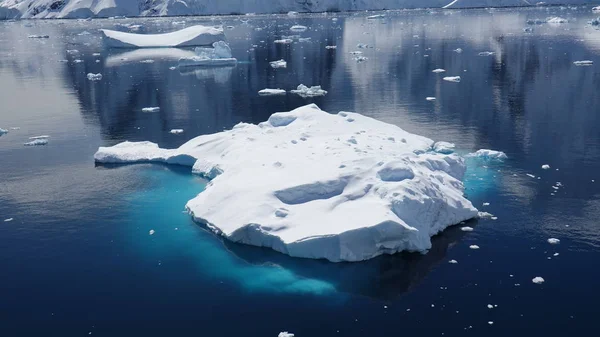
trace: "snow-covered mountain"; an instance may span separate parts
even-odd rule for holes
[[[202,15],[219,14],[274,13],[286,13],[290,11],[307,12],[369,10],[401,9],[406,8],[441,7],[448,6],[453,8],[466,7],[517,6],[527,6],[536,4],[536,0],[383,0],[0,0],[0,19],[25,18],[76,18],[126,16]],[[600,0],[545,0],[545,4],[578,4],[596,2]]]

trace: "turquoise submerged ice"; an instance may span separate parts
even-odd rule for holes
[[[361,261],[383,254],[391,254],[401,251],[427,251],[431,246],[430,237],[450,226],[477,216],[477,209],[463,196],[464,188],[462,181],[465,170],[464,159],[457,155],[434,152],[434,142],[427,138],[409,133],[396,126],[354,113],[341,112],[335,115],[322,111],[315,105],[308,105],[289,112],[273,114],[268,121],[256,125],[240,123],[229,131],[196,137],[177,149],[162,149],[150,142],[126,142],[110,147],[101,147],[95,155],[95,161],[104,163],[165,162],[193,167],[193,172],[212,179],[205,190],[187,203],[187,209],[196,221],[204,223],[215,232],[234,242],[268,247],[291,256],[309,258],[322,258],[332,261]]]

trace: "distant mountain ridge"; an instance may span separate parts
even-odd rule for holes
[[[528,6],[535,5],[537,1],[527,0],[376,0],[0,0],[0,19],[31,18],[78,18],[124,16],[155,16],[232,14],[261,13],[286,13],[290,11],[309,12],[372,10],[401,9],[408,8],[422,8],[426,7],[439,8],[450,5],[450,8],[473,7],[489,7]],[[599,3],[600,0],[545,0],[545,4],[574,4]]]

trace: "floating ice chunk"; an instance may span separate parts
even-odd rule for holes
[[[321,90],[321,86],[311,86],[310,88],[302,84],[298,86],[296,90],[291,90],[290,92],[301,96],[306,98],[307,97],[325,96],[328,92],[322,89]]]
[[[107,46],[117,48],[140,48],[163,47],[184,47],[204,45],[210,45],[215,42],[224,40],[225,38],[222,28],[209,27],[197,25],[177,31],[163,34],[136,34],[104,29],[101,29],[104,42]]]
[[[270,66],[273,68],[277,69],[278,68],[286,68],[287,66],[287,62],[284,60],[283,59],[279,60],[270,62]]]
[[[152,229],[149,231],[149,235],[151,235],[155,234],[155,230]]]
[[[45,139],[47,139],[51,137],[48,135],[39,135],[41,136],[37,136],[29,137],[30,140]]]
[[[593,7],[592,10],[594,12],[600,12],[600,6],[596,6],[598,7]]]
[[[490,325],[493,325],[495,323],[492,321],[488,321],[489,326]]]
[[[545,280],[541,277],[538,276],[538,277],[533,278],[532,281],[533,283],[537,284],[541,284],[545,282]]]
[[[361,63],[367,61],[368,59],[367,57],[363,56],[359,56],[361,55],[357,56],[353,59],[358,63]]]
[[[184,130],[182,129],[171,129],[170,132],[172,134],[180,134],[184,132]]]
[[[534,31],[533,28],[529,27],[525,27],[527,28],[523,28],[523,32],[528,33],[532,33]]]
[[[460,48],[456,48],[458,49],[452,50],[457,53],[461,53],[464,51]]]
[[[294,41],[292,39],[286,38],[285,39],[281,39],[277,40],[274,41],[275,44],[290,44]]]
[[[142,112],[146,112],[151,113],[160,111],[160,107],[147,107],[142,109]]]
[[[299,13],[295,11],[290,11],[286,14],[290,17],[295,17],[299,16]]]
[[[48,143],[48,139],[44,138],[42,139],[35,139],[29,142],[24,143],[25,146],[36,146],[47,145]]]
[[[492,309],[495,307],[491,304],[489,304],[487,305],[488,309]]]
[[[91,81],[98,81],[102,79],[102,74],[100,73],[96,74],[90,73],[87,74],[87,79]]]
[[[554,257],[559,256],[559,253],[554,253],[553,255]]]
[[[375,15],[367,16],[367,19],[381,19],[385,18],[385,15],[383,14],[379,14]]]
[[[473,228],[468,226],[463,226],[465,227],[461,227],[461,231],[466,232],[472,232],[474,229]]]
[[[439,68],[437,69],[432,70],[433,73],[442,73],[446,71],[447,70]]]
[[[490,204],[491,203],[485,202],[484,201],[483,206],[489,206]]]
[[[585,60],[581,61],[574,61],[573,64],[577,66],[589,66],[593,65],[593,61],[589,60]]]
[[[545,170],[551,169],[549,168],[551,167],[547,164],[543,164],[541,168]]]
[[[478,212],[478,218],[482,219],[489,218],[493,218],[494,216],[494,215],[488,212]]]
[[[282,332],[281,331],[278,335],[278,337],[293,337],[296,336],[292,333],[290,333],[286,331]]]
[[[555,238],[550,238],[546,241],[548,241],[548,243],[553,244],[559,244],[560,242],[560,240]]]
[[[155,62],[155,61],[151,59],[147,59],[145,60],[141,60],[140,63],[149,64],[151,64]]]
[[[549,18],[545,21],[549,24],[559,24],[568,23],[568,20],[560,17],[552,17],[550,18]]]
[[[455,145],[456,144],[448,142],[441,141],[434,143],[433,150],[436,152],[444,154],[450,154],[454,152]]]
[[[269,96],[280,95],[284,95],[286,94],[286,90],[280,89],[263,89],[258,92],[258,94],[261,96]]]
[[[5,129],[0,128],[0,136],[1,136],[8,133],[9,131]]]
[[[335,45],[328,45],[324,48],[329,49],[337,49],[337,46]]]
[[[349,54],[356,55],[360,55],[364,53],[361,51],[352,51],[348,53],[351,53]]]
[[[13,218],[8,218],[3,221],[5,222],[10,222],[14,220]]]
[[[453,259],[448,262],[451,264],[458,264],[458,261]]]
[[[29,35],[28,38],[33,39],[46,39],[50,37],[49,35]]]
[[[291,27],[290,26],[290,31],[295,32],[303,32],[307,30],[308,28],[308,27],[300,25],[295,25]]]
[[[487,51],[482,52],[478,53],[479,56],[491,56],[495,55],[495,52]]]
[[[468,154],[467,156],[472,157],[476,157],[481,159],[490,160],[503,160],[507,158],[507,156],[504,152],[487,149],[481,149],[473,153]]]
[[[451,82],[457,82],[457,83],[461,81],[461,77],[459,76],[451,76],[449,77],[444,77],[443,80]]]
[[[101,163],[163,162],[193,167],[192,172],[213,179],[208,188],[187,203],[186,207],[196,220],[230,241],[267,247],[295,257],[322,258],[332,261],[360,261],[384,254],[391,254],[401,251],[425,251],[431,248],[431,237],[449,226],[476,217],[477,211],[465,197],[462,181],[465,170],[464,160],[457,155],[446,155],[429,152],[434,142],[427,138],[411,134],[395,126],[355,113],[330,114],[321,110],[314,104],[288,112],[273,114],[267,121],[256,125],[241,123],[231,130],[198,137],[176,149],[161,149],[151,142],[123,143],[98,150],[94,157]],[[284,207],[289,213],[284,217],[276,217],[276,211]],[[350,146],[344,141],[353,136],[358,144]],[[310,140],[293,142],[308,132]],[[390,142],[389,138],[406,141]],[[409,169],[415,177],[410,180]]]
[[[475,250],[479,249],[481,248],[477,245],[470,245],[469,248]]]
[[[535,175],[531,174],[527,173],[529,174],[525,174],[528,176],[535,179],[537,177]]]
[[[196,55],[191,57],[184,57],[179,59],[179,67],[192,66],[211,66],[215,67],[222,66],[233,66],[237,63],[237,59],[233,58],[231,50],[228,44],[223,41],[218,41],[212,44],[213,48],[197,47],[195,50]]]
[[[303,43],[307,43],[312,41],[313,40],[309,37],[305,38],[300,38],[299,37],[298,42]]]
[[[426,97],[426,100],[429,101],[434,101],[437,99],[434,97]]]

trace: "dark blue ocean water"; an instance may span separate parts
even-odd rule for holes
[[[344,336],[539,336],[559,336],[597,333],[600,249],[600,31],[586,23],[594,17],[589,7],[571,8],[556,7],[521,10],[409,11],[387,13],[386,20],[367,20],[364,13],[301,16],[270,16],[72,21],[0,22],[0,126],[10,132],[0,137],[0,336],[276,336],[281,331],[291,331],[299,337]],[[239,122],[261,123],[272,113],[292,109],[311,102],[330,112],[356,111],[434,139],[454,142],[464,152],[486,147],[506,152],[510,158],[501,164],[470,163],[465,192],[477,207],[498,217],[471,223],[473,233],[452,228],[435,238],[431,252],[380,257],[364,263],[332,263],[291,258],[265,249],[227,243],[193,222],[183,210],[185,203],[203,189],[207,181],[191,175],[189,169],[159,165],[95,167],[93,156],[98,147],[125,141],[150,140],[164,147],[176,147],[195,136],[227,129]],[[128,30],[127,24],[142,24],[141,32],[169,31],[196,23],[228,25],[227,36],[239,64],[234,68],[171,70],[186,50],[133,51],[107,50],[101,43],[97,28]],[[299,84],[324,86],[329,95],[308,100],[297,96],[259,97],[257,91],[266,88],[294,89]],[[296,23],[311,27],[301,35],[312,41],[285,45],[273,44]],[[563,16],[570,23],[527,25],[527,20]],[[29,136],[50,135],[47,146],[23,147]],[[431,70],[444,67],[446,76],[461,75],[461,83],[445,82]],[[267,62],[283,58],[288,61],[288,69],[272,69]],[[368,60],[358,64],[350,51],[361,50]],[[101,82],[88,81],[86,73],[103,73]],[[594,60],[593,67],[576,67],[573,61]],[[160,105],[160,113],[143,113],[141,108]],[[27,39],[29,34],[49,34],[49,39]],[[551,236],[562,240],[558,246],[546,243]],[[542,285],[531,283],[536,275],[546,279]],[[180,136],[168,133],[175,128],[186,129]],[[483,51],[496,52],[491,56],[478,56]],[[360,42],[373,48],[356,48]]]

